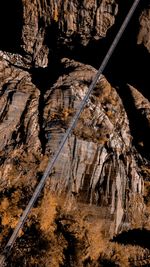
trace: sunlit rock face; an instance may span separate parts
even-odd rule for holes
[[[116,232],[123,226],[124,218],[126,218],[126,225],[129,217],[129,209],[130,201],[137,196],[142,196],[143,188],[143,183],[141,177],[138,173],[138,166],[136,162],[138,155],[134,150],[132,146],[132,138],[130,132],[129,122],[122,102],[116,90],[109,83],[104,76],[102,76],[92,94],[80,118],[74,131],[67,141],[59,160],[57,162],[50,180],[50,190],[54,193],[72,198],[82,203],[95,205],[102,208],[104,215],[110,219],[109,231]],[[32,83],[31,76],[26,72],[9,66],[5,60],[1,65],[4,73],[1,83],[2,92],[1,99],[1,122],[0,141],[1,155],[5,159],[1,168],[1,185],[4,186],[8,178],[10,186],[16,186],[16,180],[18,184],[19,170],[14,159],[18,158],[23,170],[25,168],[21,154],[34,158],[34,167],[32,170],[32,175],[37,176],[38,168],[35,163],[35,157],[39,157],[42,162],[42,153],[51,158],[58,147],[61,139],[66,131],[75,112],[79,107],[80,102],[83,98],[96,71],[93,67],[86,65],[67,59],[62,59],[62,66],[64,73],[58,79],[51,88],[48,88],[43,96],[43,103],[41,103],[40,96],[41,93],[36,86]],[[26,181],[30,180],[31,173],[26,174]],[[16,169],[14,177],[11,170]],[[149,110],[149,103],[146,99],[147,107]],[[39,118],[43,113],[43,121]],[[35,178],[33,178],[33,185],[35,182]]]
[[[56,166],[55,171],[51,179],[51,190],[59,194],[65,192],[81,202],[98,205],[106,209],[110,216],[114,216],[116,231],[123,221],[123,216],[128,216],[129,198],[131,192],[132,196],[141,195],[143,190],[143,184],[141,178],[138,173],[138,168],[134,157],[128,119],[121,100],[115,89],[110,85],[106,79],[102,76],[93,93],[86,107],[81,116],[72,136],[69,137],[61,156]],[[67,74],[60,77],[49,93],[47,91],[44,113],[45,125],[47,142],[46,149],[47,152],[52,152],[56,150],[61,139],[65,131],[69,125],[69,120],[77,109],[87,90],[93,75],[96,73],[95,68],[65,59],[63,61]]]
[[[114,0],[106,1],[105,0],[99,1],[82,1],[82,3],[77,0],[75,1],[64,1],[62,4],[62,1],[58,1],[60,4],[61,10],[59,13],[59,4],[58,7],[58,27],[62,36],[66,42],[73,42],[77,38],[81,44],[86,45],[90,40],[95,39],[99,39],[106,36],[107,30],[113,25],[115,20],[115,16],[118,10],[118,6]],[[57,8],[57,5],[54,6]]]
[[[20,239],[22,243],[16,242],[16,252],[8,261],[8,266],[25,266],[28,261],[31,267],[36,265],[41,267],[54,266],[99,266],[102,251],[108,254],[115,249],[109,239],[124,230],[146,227],[149,232],[150,206],[150,193],[149,189],[150,173],[149,161],[150,105],[147,89],[139,86],[146,81],[140,76],[137,80],[134,72],[121,74],[123,62],[121,64],[117,81],[113,82],[107,76],[107,72],[101,76],[74,129],[67,141],[39,199],[31,213],[28,223],[22,231]],[[0,240],[2,249],[6,242],[6,238],[15,227],[19,217],[25,208],[44,172],[48,163],[52,158],[58,147],[93,78],[97,71],[95,67],[97,62],[91,66],[88,61],[90,56],[80,58],[82,51],[75,60],[73,48],[88,49],[89,53],[93,53],[93,48],[98,49],[94,52],[103,58],[105,44],[102,39],[107,38],[108,31],[116,23],[118,14],[122,14],[120,1],[107,0],[97,1],[53,1],[45,0],[33,1],[21,0],[19,6],[17,1],[13,11],[18,10],[19,15],[12,26],[20,24],[12,48],[8,44],[8,38],[0,44],[0,212]],[[141,56],[149,51],[149,8],[144,8],[140,13],[139,22],[137,32],[139,32],[137,39],[132,41],[130,55],[134,47],[138,47],[142,44]],[[148,248],[138,247],[136,255],[140,252],[142,256],[148,253]],[[132,257],[132,248],[130,254],[127,247],[120,245],[119,249]],[[71,53],[62,54],[63,48],[67,48]],[[7,10],[6,5],[0,5],[3,9]],[[41,243],[36,244],[37,236]],[[77,255],[74,259],[71,251]],[[122,262],[119,266],[128,266]],[[92,50],[90,50],[90,42],[92,42]],[[142,69],[146,68],[143,63]],[[58,258],[58,247],[60,254]]]
[[[149,7],[143,11],[140,17],[140,28],[137,41],[139,45],[140,44],[143,44],[147,49],[149,53],[150,51],[150,7]]]
[[[106,36],[107,30],[113,25],[115,21],[115,17],[117,13],[118,6],[114,0],[90,1],[71,1],[51,1],[47,0],[33,1],[29,4],[28,0],[22,1],[23,9],[23,18],[22,41],[23,42],[22,46],[25,52],[32,55],[34,64],[37,66],[44,67],[48,65],[48,61],[49,47],[51,53],[57,42],[66,44],[71,45],[74,47],[76,43],[85,45],[91,40],[95,39],[99,39]],[[50,31],[53,36],[54,37],[50,36]]]
[[[38,113],[35,114],[35,112],[38,107],[39,97],[39,91],[32,83],[30,74],[27,72],[9,65],[7,61],[1,59],[1,66],[0,64],[1,72],[1,76],[0,85],[1,89],[0,106],[1,113],[0,114],[1,118],[0,133],[1,137],[0,148],[1,152],[6,152],[6,147],[9,150],[13,149],[13,145],[19,143],[20,136],[22,140],[25,138],[27,142],[31,142],[29,135],[35,133],[36,136],[33,137],[34,141],[34,147],[37,151],[36,144],[36,140],[39,148],[38,133],[38,117]],[[26,121],[25,117],[29,111],[30,115]],[[27,135],[26,130],[29,131]]]
[[[13,22],[11,26],[8,29],[8,33],[11,38],[11,41],[4,32],[3,27],[0,27],[0,32],[3,41],[0,45],[0,49],[10,51],[16,53],[20,49],[24,54],[25,60],[30,61],[30,64],[35,67],[47,67],[53,53],[56,49],[56,47],[59,43],[59,47],[63,44],[74,47],[76,44],[85,45],[90,41],[96,39],[96,40],[106,36],[108,29],[114,24],[116,15],[118,10],[118,6],[114,0],[88,1],[75,1],[37,0],[32,1],[24,0],[19,1],[15,0],[14,5],[9,8],[13,10],[9,15]],[[5,4],[1,3],[0,8],[2,13],[7,16],[7,0]],[[0,24],[4,24],[2,20]],[[11,55],[9,59],[12,59]]]

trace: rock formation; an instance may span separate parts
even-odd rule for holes
[[[116,235],[145,228],[148,236],[150,229],[150,192],[149,188],[150,170],[149,162],[150,104],[147,89],[150,84],[148,76],[145,85],[140,89],[139,77],[132,79],[125,72],[121,82],[118,74],[118,82],[113,83],[113,79],[106,73],[99,80],[73,132],[69,137],[44,189],[17,241],[7,262],[7,266],[108,266],[108,264],[117,264],[112,266],[145,266],[137,264],[149,264],[150,248],[145,241],[144,246],[137,242],[137,247],[133,248],[132,243],[124,248],[119,242]],[[96,64],[92,66],[83,62],[88,62],[88,57],[80,63],[80,52],[77,61],[74,55],[75,47],[90,50],[90,45],[95,46],[95,54],[99,53],[102,58],[104,51],[103,41],[108,38],[110,32],[117,24],[123,11],[123,4],[116,0],[86,1],[35,0],[31,3],[27,0],[14,1],[13,12],[18,8],[15,14],[9,13],[15,22],[11,25],[13,36],[9,46],[1,25],[0,30],[3,37],[0,47],[0,195],[0,239],[2,251],[11,232],[14,228],[20,215],[28,202],[49,161],[58,147],[60,142],[89,86],[96,72]],[[134,19],[138,21],[137,26],[137,42],[132,45],[142,47],[148,58],[150,49],[150,9],[147,3],[138,9]],[[6,2],[1,4],[1,10],[7,11]],[[121,250],[126,250],[127,257],[123,256]],[[116,236],[115,243],[109,241]],[[139,253],[140,260],[136,259]]]
[[[150,11],[148,7],[147,9],[145,9],[142,13],[140,17],[140,30],[138,36],[138,44],[144,44],[144,45],[150,53]]]

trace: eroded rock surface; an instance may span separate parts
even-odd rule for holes
[[[138,44],[142,44],[146,47],[149,52],[150,52],[150,8],[148,8],[144,10],[141,15],[140,20],[140,30],[138,36],[138,41],[137,39]]]
[[[52,179],[52,189],[59,192],[63,191],[72,193],[81,201],[93,204],[105,206],[110,209],[109,214],[116,214],[116,232],[121,222],[124,214],[128,208],[125,195],[131,190],[133,194],[141,194],[143,187],[142,181],[137,171],[138,168],[133,154],[131,138],[128,120],[121,100],[116,91],[107,81],[104,77],[102,77],[89,101],[87,106],[83,112],[72,137],[70,137],[64,149],[63,154],[56,166],[56,173]],[[68,126],[68,120],[71,115],[78,107],[80,102],[87,90],[95,70],[88,66],[83,65],[79,63],[71,62],[66,59],[63,63],[68,74],[59,78],[46,100],[46,107],[44,113],[46,124],[46,133],[48,140],[46,150],[55,151],[58,145],[56,145],[62,137],[65,130]],[[74,70],[69,73],[69,68]],[[57,143],[53,143],[55,138]]]
[[[23,21],[21,41],[20,45],[24,51],[28,55],[32,56],[32,61],[35,67],[45,67],[48,65],[48,61],[49,57],[58,44],[58,43],[70,45],[74,47],[76,43],[85,45],[91,40],[95,39],[99,39],[106,36],[107,30],[114,24],[116,13],[117,15],[118,6],[114,0],[90,1],[84,1],[82,2],[77,0],[75,1],[60,1],[52,0],[54,1],[46,0],[47,1],[39,0],[40,1],[35,0],[31,3],[27,0],[22,0],[22,13]]]
[[[113,215],[114,219],[112,221],[115,225],[116,232],[122,221],[124,215],[128,213],[128,204],[129,193],[134,196],[142,194],[143,186],[141,178],[138,172],[138,166],[134,157],[128,119],[121,100],[116,91],[103,76],[95,89],[86,107],[81,116],[72,136],[68,140],[63,151],[63,153],[55,167],[55,170],[50,183],[50,189],[55,192],[68,194],[74,196],[82,202],[94,204],[100,206],[105,206],[109,212],[109,216]],[[53,86],[47,90],[44,96],[43,125],[39,125],[39,97],[40,93],[36,86],[33,85],[29,74],[13,67],[10,68],[7,62],[3,60],[3,76],[1,102],[1,124],[0,139],[3,141],[0,143],[4,158],[8,153],[12,153],[12,159],[6,159],[2,166],[1,181],[10,179],[10,169],[14,169],[14,159],[15,151],[26,151],[34,157],[42,156],[42,142],[46,141],[44,153],[50,157],[56,150],[62,137],[69,125],[70,120],[77,109],[79,104],[86,92],[96,70],[90,66],[85,65],[63,58],[62,63],[65,74],[60,77]],[[40,141],[40,128],[43,128],[44,137]],[[12,183],[10,182],[10,186],[15,186],[15,177],[12,177]],[[10,83],[10,74],[13,78],[13,82]]]
[[[37,204],[32,211],[27,223],[20,234],[19,242],[16,242],[14,249],[7,262],[8,266],[78,266],[104,266],[109,263],[119,266],[141,266],[145,262],[149,264],[150,246],[136,241],[137,247],[133,246],[132,242],[125,245],[110,242],[110,238],[121,232],[145,227],[146,235],[149,236],[150,202],[150,193],[149,186],[150,172],[149,162],[150,102],[134,84],[124,81],[124,88],[120,85],[112,86],[105,76],[101,76],[73,132],[69,137]],[[6,243],[6,238],[14,228],[20,215],[27,204],[49,161],[52,157],[59,145],[60,141],[67,129],[96,72],[95,67],[75,61],[71,58],[58,58],[59,50],[64,46],[70,49],[79,44],[85,48],[90,41],[107,38],[107,31],[114,23],[121,3],[113,0],[91,1],[32,1],[22,0],[22,13],[23,21],[20,47],[22,50],[13,52],[3,48],[0,52],[0,209],[0,233],[1,251]],[[138,37],[138,44],[144,44],[149,52],[149,7],[141,12],[140,22],[141,26]],[[125,88],[127,93],[120,94]]]

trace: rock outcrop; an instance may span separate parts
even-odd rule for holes
[[[150,9],[148,8],[146,9],[142,12],[142,13],[140,17],[140,28],[138,36],[138,41],[137,39],[138,44],[144,44],[144,45],[150,53]]]
[[[118,6],[114,0],[90,1],[83,1],[82,5],[80,1],[62,1],[52,0],[54,1],[46,0],[35,0],[31,3],[27,0],[23,0],[18,3],[15,0],[13,13],[17,12],[12,17],[16,22],[16,24],[12,24],[12,32],[17,31],[17,26],[22,27],[18,34],[18,41],[20,46],[28,57],[30,56],[32,60],[32,64],[36,67],[44,67],[48,66],[48,62],[56,48],[63,43],[68,45],[75,46],[77,43],[85,45],[91,40],[95,39],[99,39],[106,36],[107,30],[114,24]],[[1,10],[5,13],[7,8],[6,3],[1,5]],[[5,36],[3,36],[4,40]]]
[[[130,133],[129,125],[126,113],[123,107],[123,104],[115,89],[110,85],[106,79],[102,77],[94,91],[84,111],[83,112],[72,137],[70,137],[67,143],[60,159],[56,165],[56,170],[52,178],[52,190],[58,193],[63,192],[72,194],[82,202],[94,204],[100,206],[105,207],[110,217],[115,214],[115,231],[117,231],[125,214],[128,216],[128,207],[129,203],[126,202],[129,197],[125,196],[131,193],[135,197],[136,194],[140,196],[143,190],[143,184],[140,176],[138,173],[138,167],[135,159],[133,155],[132,140]],[[63,62],[67,74],[59,78],[52,88],[50,94],[46,98],[44,114],[46,135],[47,139],[46,151],[51,152],[56,150],[65,130],[69,125],[68,121],[71,116],[78,107],[81,100],[85,94],[95,71],[94,69],[88,66],[65,59]],[[110,223],[111,230],[114,229]],[[74,69],[70,73],[69,69]]]
[[[102,75],[97,84],[73,132],[69,137],[40,198],[21,233],[20,242],[16,243],[11,257],[8,258],[8,266],[24,266],[99,266],[112,260],[115,254],[120,253],[119,266],[129,266],[129,259],[136,264],[138,254],[146,256],[149,261],[149,246],[134,248],[126,247],[125,251],[130,255],[125,259],[121,252],[122,246],[108,241],[115,235],[124,231],[145,227],[149,231],[149,225],[147,221],[150,217],[149,207],[150,203],[149,177],[150,169],[149,163],[150,103],[142,91],[128,80],[124,81],[124,88],[119,84],[111,85],[106,76]],[[6,242],[6,238],[14,228],[20,215],[28,202],[48,163],[57,149],[62,138],[68,127],[96,72],[96,68],[70,58],[63,57],[62,48],[70,50],[79,45],[85,47],[91,42],[98,40],[101,49],[100,39],[107,38],[107,31],[115,22],[121,8],[119,1],[110,0],[94,1],[55,1],[42,0],[34,1],[20,0],[19,19],[22,15],[20,36],[17,31],[18,41],[12,49],[7,45],[5,50],[5,40],[0,47],[0,190],[0,239],[2,250]],[[149,7],[146,7],[141,13],[137,43],[143,45],[149,50]],[[35,235],[40,235],[39,242],[36,241]],[[136,261],[132,257],[135,252]],[[112,255],[110,251],[117,253]],[[60,253],[58,257],[58,248]]]

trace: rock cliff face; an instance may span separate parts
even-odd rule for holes
[[[150,9],[148,8],[146,9],[142,12],[142,13],[140,17],[140,29],[138,37],[138,44],[142,44],[143,43],[145,47],[146,47],[149,52],[150,52],[150,41],[149,37],[150,33]]]
[[[70,136],[57,162],[42,194],[31,214],[28,222],[22,230],[21,236],[8,260],[8,266],[73,266],[109,266],[145,266],[140,264],[145,261],[149,265],[149,247],[146,242],[142,245],[136,240],[137,248],[132,247],[132,242],[124,248],[117,240],[115,243],[108,241],[119,233],[146,227],[148,237],[150,229],[149,220],[150,192],[149,188],[150,170],[149,162],[150,104],[147,89],[150,84],[148,76],[145,85],[140,89],[139,77],[135,76],[133,84],[126,73],[121,81],[118,73],[118,83],[111,84],[111,76],[106,74],[98,82],[73,132]],[[112,26],[117,24],[123,11],[123,5],[118,1],[111,0],[93,1],[64,1],[34,0],[30,4],[28,0],[15,1],[10,14],[13,19],[10,46],[4,35],[3,28],[0,24],[0,32],[3,37],[0,43],[0,190],[0,239],[2,250],[11,231],[15,226],[20,215],[24,209],[44,171],[49,159],[51,159],[82,100],[96,72],[96,67],[73,59],[76,47],[90,50],[90,43],[102,57],[104,52],[104,43],[107,39]],[[150,33],[149,29],[150,19],[150,9],[146,2],[144,7],[140,6],[135,18],[137,27],[137,43],[130,47],[131,53],[134,46],[141,45],[149,59]],[[5,13],[7,9],[6,2],[2,1],[1,8]],[[122,248],[126,251],[126,259],[121,253]],[[137,260],[137,254],[141,255],[140,261]],[[88,62],[88,57],[86,53],[86,60],[81,60]],[[37,235],[41,236],[37,243]],[[119,254],[119,259],[114,257]]]
[[[17,24],[21,24],[22,20],[22,31],[18,32],[18,41],[25,54],[29,57],[33,65],[37,67],[46,67],[48,64],[48,58],[51,54],[56,46],[63,43],[74,46],[78,44],[86,45],[91,39],[99,39],[106,36],[107,31],[114,23],[118,7],[114,0],[106,1],[108,0],[96,1],[83,1],[82,3],[79,1],[52,1],[46,0],[32,1],[29,6],[28,0],[23,1],[15,1],[15,7],[13,7],[14,12],[18,9],[15,14],[11,15],[12,19],[16,21],[16,25],[12,25],[13,29],[13,32],[17,31]],[[6,3],[1,4],[1,8],[5,13],[7,8]],[[10,50],[13,48],[6,45],[7,49]],[[2,44],[3,48],[5,45],[5,39]]]

